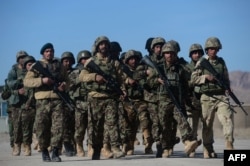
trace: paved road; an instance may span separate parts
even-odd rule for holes
[[[19,156],[12,156],[11,151],[8,140],[8,135],[1,133],[0,136],[0,166],[49,166],[53,165],[68,166],[81,166],[85,165],[92,166],[90,165],[99,166],[108,166],[112,165],[117,166],[117,165],[122,166],[148,166],[146,165],[155,166],[167,165],[172,166],[185,166],[189,165],[196,166],[223,166],[223,155],[224,141],[221,139],[215,139],[215,150],[218,154],[218,159],[203,159],[202,152],[202,147],[200,146],[197,150],[197,156],[194,158],[187,158],[184,153],[183,150],[184,147],[182,143],[176,144],[174,154],[171,158],[155,158],[155,155],[143,155],[143,146],[141,145],[135,146],[135,155],[131,156],[127,156],[121,159],[111,159],[91,160],[87,157],[67,157],[63,155],[61,157],[63,162],[59,163],[53,163],[55,162],[47,163],[43,162],[41,158],[41,154],[33,150],[32,156],[27,157],[22,154]],[[235,148],[240,149],[250,149],[250,138],[248,139],[235,140]],[[155,145],[152,146],[155,147]]]

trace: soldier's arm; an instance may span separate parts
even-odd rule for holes
[[[43,85],[42,80],[42,78],[40,77],[36,77],[36,74],[32,71],[28,71],[25,76],[24,80],[23,80],[24,82],[23,83],[25,87],[33,88],[42,86]]]
[[[83,71],[82,69],[79,75],[79,80],[83,82],[91,82],[95,81],[96,75],[98,74],[94,73],[90,73],[87,69],[83,69]]]

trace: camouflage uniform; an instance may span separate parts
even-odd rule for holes
[[[88,143],[93,146],[94,151],[94,155],[93,153],[92,159],[100,159],[100,151],[103,146],[108,146],[103,144],[103,140],[104,128],[106,127],[109,134],[110,140],[111,148],[114,154],[114,157],[120,157],[124,156],[124,155],[119,147],[121,144],[119,132],[118,119],[118,102],[119,94],[115,91],[107,87],[105,83],[99,84],[96,81],[96,77],[100,75],[91,71],[89,68],[85,68],[80,74],[80,79],[84,82],[92,84],[91,90],[88,94],[88,98],[90,105],[88,115],[88,123],[93,130],[89,133],[89,138]],[[106,36],[102,36],[97,38],[94,44],[93,49],[94,54],[92,59],[94,63],[98,65],[103,72],[107,74],[112,76],[118,83],[124,91],[123,80],[122,76],[123,74],[119,62],[112,59],[107,55],[104,55],[97,50],[100,43],[105,44],[105,48],[108,49],[110,48],[109,40]]]
[[[204,158],[216,158],[217,156],[214,150],[213,145],[214,141],[213,134],[213,125],[215,114],[216,113],[220,122],[223,127],[223,131],[226,142],[226,149],[233,149],[233,145],[234,139],[233,135],[234,127],[234,118],[233,113],[230,108],[229,99],[225,94],[225,89],[221,88],[212,77],[211,81],[211,73],[200,65],[200,61],[198,61],[195,70],[192,74],[191,79],[192,83],[196,84],[195,91],[202,94],[200,99],[202,108],[202,121],[203,123],[202,134],[204,149]],[[217,56],[217,52],[222,48],[221,44],[218,38],[214,37],[210,37],[212,38],[208,38],[205,44],[205,50],[207,54],[204,58],[208,60],[215,70],[219,73],[220,77],[229,88],[230,84],[228,72],[226,65],[223,59]]]
[[[23,64],[22,63],[22,68],[20,68],[20,64],[15,64],[12,68],[8,75],[8,85],[11,89],[12,90],[12,94],[9,99],[9,104],[11,105],[12,111],[12,117],[14,129],[14,144],[13,155],[15,156],[20,155],[21,149],[21,145],[23,142],[24,151],[24,155],[26,156],[30,156],[31,154],[31,145],[32,141],[33,127],[35,116],[35,100],[33,94],[33,89],[27,88],[23,86],[23,79],[25,75],[27,70],[23,68]],[[17,55],[17,62],[20,58],[21,57]],[[29,56],[26,53],[25,57]],[[23,93],[18,92],[23,90]],[[20,54],[21,51],[17,53]]]
[[[173,134],[172,126],[173,124],[173,119],[175,119],[178,124],[178,128],[179,128],[182,139],[185,146],[185,152],[188,154],[198,147],[198,142],[193,139],[191,133],[192,130],[189,125],[185,117],[182,112],[178,111],[169,94],[165,86],[159,83],[158,80],[157,74],[148,82],[151,87],[158,87],[158,91],[159,95],[157,99],[159,103],[158,117],[160,122],[162,139],[161,140],[163,150],[162,157],[169,157],[172,153],[173,147],[171,134]],[[183,106],[182,101],[185,95],[185,91],[187,90],[187,82],[184,71],[178,63],[174,63],[172,62],[168,64],[165,62],[158,66],[160,70],[168,79],[171,87],[169,87],[175,97],[181,106]],[[162,56],[165,56],[165,52],[169,52],[175,56],[176,56],[175,50],[171,43],[168,42],[163,45],[162,50]]]
[[[54,79],[48,77],[44,77],[38,70],[34,69],[28,71],[25,77],[24,82],[25,87],[35,88],[36,110],[36,128],[37,126],[36,132],[38,140],[39,145],[42,151],[42,158],[44,162],[51,161],[59,162],[62,160],[59,156],[59,147],[61,147],[62,137],[63,139],[64,106],[63,101],[59,97],[54,91],[54,86],[55,82],[53,80],[55,80],[63,85],[68,85],[68,77],[66,69],[61,65],[60,61],[56,58],[54,58],[54,49],[52,43],[47,43],[42,47],[40,52],[44,57],[39,61],[44,69],[49,71],[53,75]],[[47,148],[50,146],[52,147],[52,158],[50,158]],[[45,83],[45,78],[47,80]]]
[[[134,152],[134,142],[136,138],[137,129],[139,124],[142,130],[143,136],[145,140],[145,154],[149,154],[153,153],[152,147],[153,141],[151,130],[150,126],[151,124],[147,103],[148,102],[144,101],[143,87],[146,82],[147,74],[146,75],[147,66],[139,65],[140,58],[140,52],[134,50],[130,50],[126,52],[124,61],[127,68],[127,73],[124,68],[124,72],[129,77],[125,81],[126,89],[128,93],[127,94],[128,99],[124,101],[124,107],[126,119],[128,124],[126,129],[127,133],[128,143],[127,148],[125,148],[125,152],[131,156]],[[130,59],[135,62],[133,67],[130,63]],[[134,82],[131,85],[130,81]]]

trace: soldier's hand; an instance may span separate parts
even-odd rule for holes
[[[48,85],[53,85],[54,84],[54,80],[50,79],[52,78],[45,77],[43,78],[42,79],[42,83]]]
[[[67,83],[63,82],[59,84],[58,89],[60,91],[64,91],[66,88],[66,84]]]
[[[160,78],[158,78],[158,82],[163,85],[164,85],[164,81]]]
[[[128,82],[131,86],[132,85],[136,84],[136,81],[130,78],[128,78]]]
[[[25,92],[24,88],[20,88],[22,89],[18,89],[18,94],[23,95],[25,94]]]
[[[95,81],[100,84],[107,82],[106,81],[103,76],[97,74],[95,77]]]
[[[205,75],[206,80],[208,80],[210,82],[215,82],[216,80],[214,76],[212,75]]]

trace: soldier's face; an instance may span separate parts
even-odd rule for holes
[[[164,52],[164,57],[166,62],[170,64],[174,63],[176,59],[176,54],[175,53],[171,51],[172,52]]]
[[[43,54],[43,58],[49,61],[50,59],[51,61],[54,57],[54,50],[50,48],[49,48],[45,50]]]
[[[214,59],[217,55],[218,49],[216,48],[208,48],[207,51],[207,55],[208,55],[210,59]]]
[[[153,50],[154,54],[159,56],[161,52],[162,45],[158,44],[154,46]]]
[[[108,52],[109,46],[107,42],[106,41],[102,41],[102,43],[101,41],[98,47],[98,50],[99,52],[104,54]]]
[[[197,62],[201,56],[202,56],[200,51],[193,51],[191,55],[192,60],[195,62]]]
[[[72,65],[71,59],[67,58],[66,58],[64,59],[63,59],[62,63],[64,67],[66,67],[68,70]]]
[[[137,67],[136,66],[136,58],[134,57],[130,58],[128,61],[128,65],[133,68]]]
[[[26,69],[28,72],[31,68],[31,65],[35,62],[28,62],[26,65]]]

